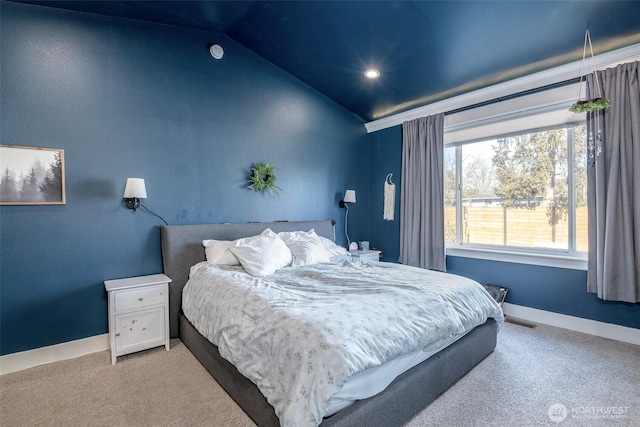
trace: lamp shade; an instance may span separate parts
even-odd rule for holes
[[[128,178],[126,184],[123,198],[147,198],[145,183],[144,179],[138,178]]]
[[[346,203],[356,203],[356,194],[355,190],[346,190],[345,192],[343,201]]]

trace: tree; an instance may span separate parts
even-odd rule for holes
[[[32,171],[35,175],[34,174],[35,180],[39,182],[43,181],[45,176],[46,176],[47,170],[46,166],[43,164],[41,160],[37,159],[35,159],[32,165]]]
[[[504,199],[504,207],[536,208],[543,199],[546,205],[548,221],[552,228],[552,241],[556,241],[556,225],[567,215],[568,209],[567,156],[567,130],[563,128],[498,139],[494,149],[493,161],[496,168],[498,183],[496,187],[496,194]]]
[[[551,241],[556,242],[556,225],[568,214],[568,204],[569,204],[567,175],[567,134],[566,129],[557,129],[552,131],[536,133],[535,135],[540,137],[542,146],[549,158],[550,168],[547,196],[547,215],[548,221],[552,228],[552,234]]]
[[[495,173],[493,164],[489,159],[479,155],[473,156],[465,156],[463,172],[464,176],[463,178],[464,186],[463,197],[468,198],[480,195],[488,196],[494,194],[495,178]]]
[[[38,174],[34,166],[29,173],[23,180],[20,195],[21,200],[27,202],[34,202],[43,200],[43,196],[39,188],[38,181]]]
[[[444,206],[456,206],[457,197],[456,184],[456,171],[455,148],[450,148],[445,150],[444,167],[445,174],[444,181]]]
[[[62,165],[60,153],[56,152],[54,155],[54,161],[50,165],[50,172],[45,176],[43,184],[39,187],[41,192],[42,192],[46,201],[58,201],[61,199],[62,191]]]
[[[445,148],[444,159],[444,207],[456,207],[457,201],[456,167],[456,152],[454,147]],[[445,241],[450,241],[454,243],[456,236],[455,214],[452,219],[445,211]]]
[[[19,200],[19,195],[16,181],[15,174],[6,167],[4,173],[0,179],[0,199],[4,201],[15,201]]]
[[[587,200],[587,148],[586,125],[581,125],[573,127],[574,151],[574,173],[575,197],[576,207],[582,207],[586,206]]]
[[[551,167],[548,157],[540,146],[540,138],[534,138],[535,133],[497,139],[494,149],[493,162],[496,169],[498,184],[495,189],[496,195],[504,199],[504,207],[519,207],[534,208],[538,205],[540,198],[544,196]]]

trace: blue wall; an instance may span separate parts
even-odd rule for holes
[[[316,219],[335,218],[338,242],[344,243],[344,212],[337,205],[345,188],[357,189],[357,203],[350,208],[350,240],[370,239],[371,246],[382,249],[385,261],[399,260],[399,207],[401,168],[401,126],[397,126],[367,135],[362,121],[270,63],[222,35],[0,1],[0,94],[0,131],[2,144],[65,149],[67,205],[55,206],[0,206],[0,355],[107,333],[107,304],[103,280],[162,272],[159,236],[160,220],[141,211],[134,213],[123,206],[122,195],[127,177],[145,177],[148,193],[145,204],[172,224]],[[584,292],[585,272],[448,257],[448,271],[510,287],[507,301],[521,305],[640,328],[640,305],[603,302]],[[276,163],[280,190],[278,198],[245,189],[250,164],[261,161]],[[390,172],[396,185],[396,221],[382,220],[384,178]],[[216,42],[225,48],[224,60],[216,61],[208,53],[208,44]]]
[[[401,173],[402,157],[402,126],[395,126],[369,134],[369,158],[370,168],[369,175],[370,215],[369,219],[370,231],[370,246],[382,249],[383,261],[397,262],[399,261],[400,206]],[[383,219],[384,198],[384,185],[386,177],[390,173],[394,174],[391,179],[396,186],[394,220],[388,221]]]
[[[506,301],[518,305],[609,323],[617,324],[640,329],[640,304],[632,304],[599,300],[595,295],[586,293],[586,271],[557,268],[447,256],[447,272],[472,278],[480,282],[504,286],[509,289]],[[397,262],[399,255],[399,213],[401,157],[402,147],[402,127],[398,125],[390,128],[374,132],[369,135],[370,183],[370,198],[372,205],[370,220],[370,241],[384,251],[384,260]],[[394,173],[394,181],[396,185],[396,221],[388,222],[382,220],[382,187],[386,173]]]
[[[337,205],[345,188],[356,188],[358,201],[350,211],[350,236],[354,241],[368,236],[368,192],[367,135],[361,120],[247,49],[222,35],[1,1],[1,144],[65,149],[67,205],[56,206],[0,206],[0,354],[6,354],[107,333],[107,303],[103,280],[162,272],[159,233],[160,220],[141,211],[133,212],[125,208],[121,198],[127,177],[145,177],[148,195],[145,204],[172,224],[318,219],[336,218],[338,241],[344,243],[344,212]],[[246,189],[249,170],[253,162],[273,162],[277,167],[279,198]],[[208,54],[208,45],[215,42],[225,47],[225,57],[218,62]]]

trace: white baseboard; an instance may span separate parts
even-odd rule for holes
[[[576,317],[507,303],[503,303],[503,307],[504,315],[532,322],[544,324],[562,328],[633,344],[640,345],[640,329],[633,328]]]
[[[54,345],[31,350],[0,356],[0,375],[6,374],[49,363],[76,358],[84,355],[109,349],[109,334],[104,334]]]

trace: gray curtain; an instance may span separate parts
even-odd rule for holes
[[[421,118],[403,123],[402,176],[400,208],[400,263],[423,268],[446,271],[444,237],[444,184],[443,159],[444,145],[443,141],[444,113],[432,116]]]
[[[587,114],[587,130],[594,136],[595,153],[587,169],[588,182],[589,250],[587,290],[602,299],[635,303],[640,301],[640,86],[639,61],[618,66],[598,73],[602,96],[611,100],[611,106],[604,110]],[[587,77],[587,98],[598,97],[597,81],[592,74]],[[602,135],[601,154],[597,154],[598,148],[597,137],[599,129]]]

